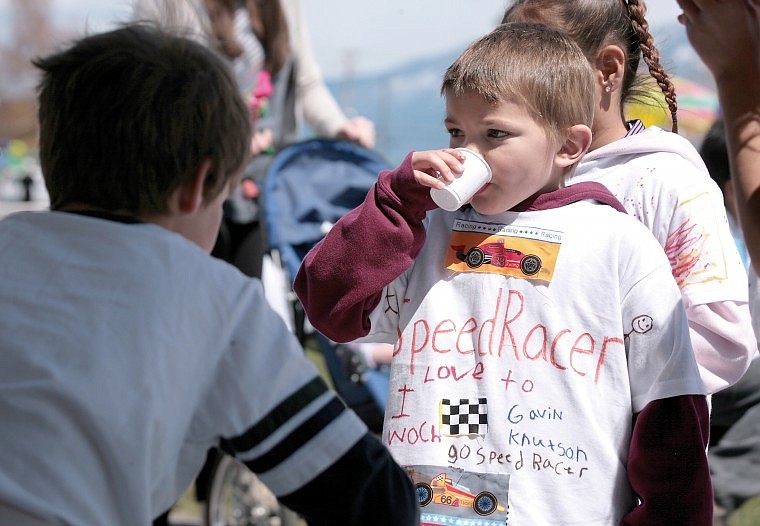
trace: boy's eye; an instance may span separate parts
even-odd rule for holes
[[[490,129],[488,133],[490,137],[497,138],[503,138],[507,136],[508,136],[508,132],[502,130]]]
[[[462,132],[460,129],[454,128],[448,128],[447,130],[451,137],[458,137],[462,136]]]

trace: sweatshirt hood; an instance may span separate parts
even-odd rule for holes
[[[677,134],[652,126],[639,133],[625,137],[587,153],[583,158],[580,165],[587,165],[602,162],[609,164],[612,160],[615,164],[625,162],[625,157],[632,157],[655,153],[670,153],[678,155],[703,172],[707,173],[707,168],[695,147],[685,138]]]

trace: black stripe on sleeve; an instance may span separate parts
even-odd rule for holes
[[[320,377],[316,377],[284,400],[267,414],[257,423],[242,434],[236,437],[226,439],[222,438],[220,442],[221,449],[233,456],[251,449],[280,428],[283,424],[296,415],[315,399],[327,391],[327,386]]]
[[[300,449],[345,411],[345,406],[342,401],[335,397],[317,413],[295,429],[274,447],[260,457],[244,462],[248,468],[257,473],[265,472],[275,467]]]

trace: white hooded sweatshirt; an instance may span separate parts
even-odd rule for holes
[[[647,226],[665,250],[671,265],[672,273],[681,291],[689,320],[692,343],[702,378],[708,393],[715,393],[735,383],[744,374],[756,349],[748,304],[747,275],[731,235],[720,189],[711,178],[698,152],[688,140],[675,134],[653,126],[590,152],[582,160],[569,184],[585,181],[596,181],[605,185],[618,199],[630,214]]]

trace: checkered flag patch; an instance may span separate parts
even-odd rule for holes
[[[487,398],[474,398],[472,399],[442,399],[440,403],[440,425],[442,434],[448,436],[479,435],[486,435],[488,425],[487,408]]]

